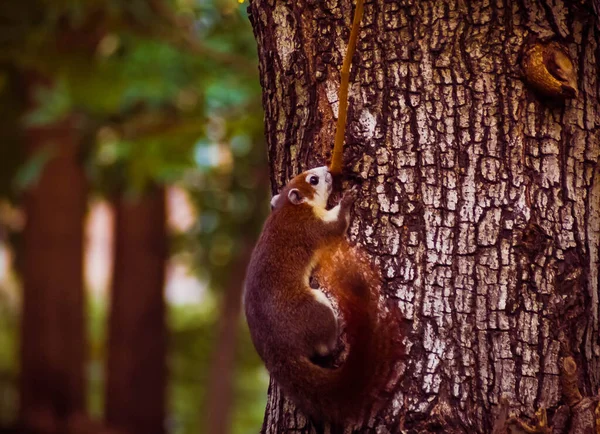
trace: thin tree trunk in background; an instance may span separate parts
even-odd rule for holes
[[[401,365],[402,380],[396,386],[394,404],[355,427],[357,432],[490,433],[502,394],[507,397],[512,412],[530,414],[542,404],[553,412],[563,400],[559,377],[559,339],[565,338],[579,365],[581,385],[587,395],[596,393],[600,384],[599,299],[598,272],[600,240],[600,140],[599,37],[590,2],[557,2],[542,0],[495,1],[379,0],[367,2],[351,77],[345,170],[361,188],[348,234],[375,259],[383,277],[386,297],[396,301],[411,325],[405,361]],[[251,0],[250,11],[258,46],[272,184],[278,188],[299,171],[327,163],[334,136],[340,71],[353,12],[351,0],[315,1],[311,0],[283,1]],[[523,83],[518,60],[524,40],[531,35],[563,42],[574,60],[580,95],[564,104],[543,102]],[[285,399],[272,381],[264,426],[264,433],[309,433],[315,430]]]
[[[209,382],[207,387],[205,411],[206,421],[206,434],[228,434],[231,429],[231,413],[233,406],[233,391],[235,375],[235,358],[240,321],[241,307],[241,297],[246,269],[252,250],[252,242],[246,241],[238,258],[231,266],[230,278],[225,291],[218,323],[218,330],[209,375]]]
[[[166,361],[166,338],[164,290],[167,247],[165,196],[163,189],[156,187],[140,196],[129,198],[122,195],[115,200],[115,254],[110,309],[105,416],[107,425],[128,434],[161,434],[165,432]]]
[[[85,414],[85,387],[84,368],[86,348],[86,330],[84,322],[83,255],[84,220],[87,200],[87,182],[81,162],[80,138],[73,115],[42,127],[29,126],[26,130],[25,138],[30,159],[45,155],[45,163],[39,177],[26,192],[25,207],[27,221],[24,232],[23,304],[22,313],[20,397],[20,417],[24,428],[39,432],[65,432],[70,417]],[[37,76],[28,83],[29,99],[41,81]]]

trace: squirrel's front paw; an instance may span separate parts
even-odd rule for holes
[[[353,204],[357,197],[358,191],[358,186],[354,186],[350,189],[345,191],[343,195],[342,199],[340,203],[342,208],[349,208]]]

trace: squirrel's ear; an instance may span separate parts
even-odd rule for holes
[[[290,190],[288,194],[288,198],[292,204],[297,205],[298,205],[304,202],[306,200],[302,196],[299,190],[295,188],[294,188]]]
[[[273,196],[270,203],[271,207],[271,210],[274,209],[278,199],[279,199],[280,195],[281,194],[277,194]]]

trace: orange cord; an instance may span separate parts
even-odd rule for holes
[[[349,75],[352,59],[355,51],[360,25],[363,14],[363,0],[357,0],[351,32],[349,41],[341,72],[338,119],[334,144],[329,171],[336,176],[342,172],[343,152],[347,114]]]

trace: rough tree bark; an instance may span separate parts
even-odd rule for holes
[[[347,173],[361,188],[349,232],[350,238],[370,253],[382,274],[386,296],[396,301],[412,325],[394,401],[380,413],[366,418],[357,432],[491,432],[501,395],[506,396],[512,412],[531,415],[535,407],[546,406],[551,412],[563,401],[559,377],[560,342],[563,338],[578,363],[583,394],[592,395],[600,387],[599,305],[598,265],[600,241],[599,98],[599,36],[591,3],[538,0],[494,1],[377,0],[367,3],[352,73],[345,157]],[[249,9],[258,44],[273,192],[300,170],[327,163],[334,135],[340,70],[352,17],[351,0],[252,0]],[[580,92],[578,98],[562,103],[543,101],[526,87],[518,64],[522,45],[530,35],[562,41],[574,60]],[[272,382],[263,430],[268,433],[315,431],[311,424],[289,404]]]
[[[108,426],[129,434],[163,434],[165,430],[166,362],[166,339],[164,285],[167,253],[166,214],[164,191],[161,187],[153,189],[133,199],[121,194],[115,201],[115,253],[109,327],[105,420]]]
[[[27,220],[23,236],[23,302],[22,315],[20,393],[20,418],[24,429],[42,433],[64,432],[72,421],[85,414],[85,388],[84,369],[86,346],[84,318],[83,267],[83,226],[87,200],[87,182],[82,164],[80,135],[77,129],[76,116],[67,116],[48,125],[27,127],[24,136],[30,157],[46,161],[39,177],[27,192],[24,202]],[[30,106],[35,109],[34,94],[40,85],[52,86],[51,82],[36,74],[30,74],[27,81]]]

